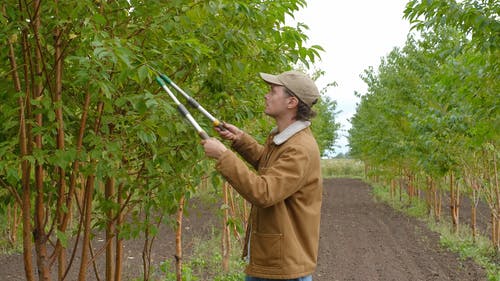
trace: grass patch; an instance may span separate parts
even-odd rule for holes
[[[408,204],[408,197],[406,193],[401,194],[397,193],[392,200],[389,187],[374,185],[372,192],[376,200],[386,203],[395,209],[409,216],[417,218],[425,222],[430,229],[440,234],[440,244],[444,247],[459,254],[462,259],[471,258],[479,265],[486,269],[489,281],[500,281],[500,256],[495,251],[491,244],[491,241],[486,237],[480,235],[476,237],[476,241],[474,241],[470,229],[462,227],[458,233],[453,232],[451,224],[443,221],[437,222],[428,216],[425,202],[419,198],[413,199],[412,205]],[[400,196],[402,200],[399,200]]]
[[[487,238],[483,236],[477,236],[475,241],[469,229],[467,228],[460,228],[458,233],[453,233],[451,224],[446,222],[441,222],[437,223],[430,220],[428,224],[431,230],[440,233],[440,242],[442,246],[455,252],[459,253],[462,259],[471,258],[477,263],[485,268],[487,272],[489,281],[500,281],[500,263],[498,262],[500,257],[491,245],[491,241]]]
[[[427,217],[427,208],[425,202],[417,199],[413,199],[412,204],[409,204],[409,197],[404,191],[401,195],[398,188],[395,192],[394,199],[391,197],[389,188],[381,186],[377,186],[372,189],[372,193],[377,201],[383,202],[389,204],[392,208],[404,213],[409,216],[416,218],[423,218]]]
[[[322,174],[323,178],[339,178],[343,177],[352,178],[364,178],[364,166],[363,162],[358,160],[345,158],[334,158],[332,159],[322,159],[321,164]]]
[[[23,250],[22,245],[22,241],[20,242],[18,242],[14,245],[13,245],[9,242],[7,238],[2,237],[0,240],[0,255],[10,255],[20,253],[22,253]]]
[[[0,255],[8,255],[22,252],[23,247],[22,246],[22,225],[19,226],[16,233],[16,240],[14,243],[10,241],[9,236],[9,232],[7,218],[7,214],[0,211]]]
[[[244,268],[245,264],[240,257],[241,255],[241,247],[234,237],[231,237],[231,249],[229,265],[229,272],[224,272],[222,268],[221,239],[220,231],[212,229],[212,232],[208,240],[201,237],[196,238],[193,243],[193,254],[188,257],[184,261],[182,279],[184,281],[199,281],[203,280],[226,281],[239,281],[244,279]],[[162,263],[156,273],[155,280],[161,280],[165,281],[176,280],[175,266],[173,260],[167,260]]]
[[[245,264],[241,257],[241,253],[242,251],[241,246],[235,238],[231,235],[231,250],[229,264],[229,272],[225,273],[222,268],[221,237],[220,229],[212,230],[211,239],[207,240],[200,238],[196,239],[194,251],[189,263],[194,272],[199,276],[206,277],[202,280],[213,280],[222,281],[241,280],[244,278],[243,271]]]
[[[184,253],[182,281],[201,281],[205,280],[222,281],[240,281],[244,279],[244,272],[245,262],[241,259],[242,247],[233,234],[233,230],[231,228],[231,247],[229,265],[229,272],[224,272],[222,266],[222,260],[223,260],[221,247],[222,235],[220,227],[212,227],[210,233],[206,235],[192,238],[192,252],[188,254]],[[205,188],[198,188],[193,197],[197,199],[201,206],[219,206],[222,202],[222,188],[213,186],[219,186],[223,183],[214,183],[210,180]],[[168,281],[172,280],[176,280],[175,261],[173,258],[164,261],[155,272],[154,280]],[[213,215],[222,216],[222,208],[220,211]],[[185,208],[188,212],[192,205]],[[239,234],[244,238],[244,233]]]

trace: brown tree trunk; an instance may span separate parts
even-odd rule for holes
[[[29,180],[30,174],[30,166],[27,160],[22,160],[22,170],[23,200],[22,209],[23,241],[23,257],[25,273],[27,281],[33,281],[35,280],[33,268],[32,257],[32,251],[33,247],[32,242],[32,235],[31,212],[31,203],[30,196],[31,192]]]
[[[500,251],[500,188],[498,176],[497,155],[497,150],[493,148],[493,179],[494,177],[493,187],[495,191],[496,199],[494,206],[494,211],[496,222],[496,243],[494,243],[495,248],[497,253],[499,253]]]
[[[454,230],[456,231],[456,226],[457,222],[455,219],[455,194],[454,185],[453,174],[451,171],[449,177],[450,183],[449,181],[450,195],[450,213]]]
[[[431,177],[429,176],[427,176],[426,181],[426,194],[425,198],[426,206],[428,211],[428,215],[431,216],[433,213],[433,208],[432,210],[433,203],[432,198],[433,198],[431,182]]]
[[[78,281],[86,281],[86,273],[89,261],[89,253],[91,253],[90,245],[91,225],[92,204],[93,198],[95,179],[95,175],[91,173],[87,178],[85,186],[84,197],[83,201],[81,221],[83,221],[83,230],[84,234],[82,244],[81,258]],[[97,109],[97,116],[94,123],[94,132],[97,137],[99,135],[99,131],[101,124],[101,117],[102,117],[104,102],[99,102]],[[96,161],[92,160],[89,165],[94,166],[96,165]]]
[[[31,188],[30,183],[31,165],[25,157],[28,155],[28,143],[32,143],[28,141],[27,134],[24,104],[22,97],[19,98],[20,112],[20,140],[21,156],[24,160],[21,161],[22,181],[22,198],[23,244],[23,256],[26,278],[27,281],[34,281],[34,276],[32,260],[32,235],[31,212]]]
[[[412,205],[414,194],[415,196],[413,177],[411,173],[411,172],[406,171],[407,178],[407,182],[408,198],[409,202],[407,203],[411,206]]]
[[[497,213],[496,220],[496,227],[497,231],[496,232],[496,240],[495,247],[497,254],[500,253],[500,218]]]
[[[459,193],[459,189],[455,182],[453,172],[450,172],[450,203],[451,215],[454,232],[457,233],[459,229],[459,198],[460,200]]]
[[[76,193],[76,186],[78,177],[80,176],[79,171],[80,163],[78,159],[73,162],[72,172],[70,176],[68,192],[67,196],[65,196],[66,200],[66,205],[68,209],[68,213],[65,213],[62,222],[62,228],[66,229],[68,224],[71,217],[72,203],[74,199],[79,207],[83,204],[79,204],[80,200]],[[88,117],[88,113],[90,104],[90,93],[86,93],[85,100],[82,115],[80,122],[79,132],[76,144],[77,156],[80,156],[81,150],[83,145],[83,141],[85,130],[86,125]]]
[[[115,248],[113,244],[116,228],[115,223],[116,223],[113,211],[110,207],[106,214],[107,219],[106,228],[106,258],[105,271],[106,281],[114,281],[114,273],[115,275],[114,264],[115,260],[114,255],[114,250]],[[108,177],[105,184],[105,189],[104,193],[106,201],[112,202],[115,194],[115,179],[111,177]],[[114,126],[111,124],[108,125],[109,130],[109,134],[113,134]]]
[[[23,160],[22,164],[22,168],[23,200],[22,208],[23,242],[23,257],[25,273],[27,281],[35,281],[34,275],[32,259],[32,251],[33,247],[32,242],[32,236],[31,213],[31,204],[30,195],[31,193],[29,181],[30,173],[30,166],[27,160]]]
[[[433,179],[431,182],[432,186],[433,198],[433,208],[435,219],[436,221],[440,221],[441,216],[442,204],[442,194],[441,192],[436,185],[436,183]]]
[[[150,278],[150,273],[151,267],[150,263],[151,261],[150,256],[151,252],[150,247],[150,223],[149,218],[150,214],[147,210],[145,213],[145,220],[146,228],[144,232],[144,237],[145,235],[142,254],[143,268],[143,279],[144,281],[148,281]]]
[[[23,241],[23,257],[26,280],[31,281],[35,280],[31,256],[33,247],[32,242],[31,205],[31,188],[30,183],[31,165],[25,157],[31,152],[31,143],[29,136],[29,126],[26,122],[26,110],[29,117],[29,102],[30,98],[29,83],[29,70],[28,65],[30,64],[29,55],[27,30],[25,27],[22,31],[22,51],[24,62],[23,66],[25,81],[25,100],[20,96],[18,100],[19,108],[19,143],[21,159],[21,173],[22,195],[22,202],[21,207],[23,231],[22,235]],[[14,84],[16,91],[20,93],[22,91],[14,49],[13,42],[8,37],[9,55],[9,59],[11,66]],[[22,15],[23,13],[23,7],[20,3],[19,8]],[[25,102],[28,104],[28,109],[25,108]],[[2,12],[5,13],[4,6],[2,6]]]
[[[35,185],[36,191],[34,215],[35,219],[34,237],[36,253],[36,257],[40,280],[49,281],[51,278],[50,274],[49,261],[46,244],[48,240],[47,234],[45,229],[46,223],[44,188],[44,171],[43,164],[38,161],[35,161]],[[33,3],[33,7],[34,13],[32,26],[36,44],[35,49],[34,69],[36,78],[33,89],[33,98],[36,99],[42,98],[43,84],[42,86],[43,76],[42,65],[43,63],[39,38],[40,16],[40,8],[41,4],[39,0],[35,0]],[[41,151],[43,148],[42,134],[38,133],[34,136],[35,140],[35,147]],[[43,118],[42,113],[35,114],[35,123],[39,128],[43,128]]]
[[[113,212],[111,209],[107,211],[106,217],[107,215],[106,234],[106,281],[114,281],[114,263],[113,240],[115,233],[115,226]],[[105,199],[110,201],[113,200],[114,192],[115,194],[114,187],[115,183],[114,178],[108,178],[105,185]]]
[[[223,192],[224,209],[223,222],[222,241],[221,245],[222,263],[222,267],[224,272],[228,272],[229,270],[230,236],[228,221],[229,212],[228,189],[228,183],[224,181],[222,193]]]
[[[66,205],[67,212],[62,213],[59,226],[60,231],[65,232],[71,220],[73,204],[73,200],[75,200],[81,213],[84,205],[79,203],[79,199],[76,193],[77,178],[79,177],[79,168],[80,164],[79,160],[74,160],[72,170],[69,179],[69,183],[68,192],[62,198],[66,200],[62,204]],[[77,156],[81,155],[80,154],[83,143],[83,139],[85,130],[90,102],[90,93],[86,93],[85,99],[83,107],[82,116],[80,121],[79,132],[76,144]],[[58,240],[56,246],[56,251],[60,251],[58,258],[58,262],[59,266],[58,271],[58,276],[59,280],[64,280],[72,263],[68,265],[66,263],[66,250],[62,246],[61,241]],[[74,257],[75,252],[73,252],[72,261]],[[78,237],[76,242],[78,244]]]
[[[95,177],[94,175],[88,175],[85,187],[84,204],[83,206],[82,219],[84,223],[83,226],[83,235],[84,233],[82,244],[81,259],[79,272],[78,281],[86,281],[86,273],[89,260],[90,244],[90,236],[92,205]]]
[[[430,181],[432,197],[432,207],[434,218],[437,222],[438,220],[438,193],[437,193],[435,181],[431,178]]]
[[[429,189],[430,194],[430,198],[431,210],[434,220],[438,221],[437,220],[437,192],[435,186],[435,182],[433,178],[431,177],[429,177],[429,183],[430,191]]]
[[[394,201],[396,187],[396,183],[394,179],[391,179],[391,183],[390,190],[391,201]]]
[[[19,223],[18,208],[18,204],[15,200],[13,203],[7,205],[7,212],[6,210],[7,218],[7,231],[9,243],[14,247],[17,241],[17,235]]]
[[[54,31],[55,76],[55,90],[53,102],[57,107],[55,109],[55,114],[57,125],[57,149],[63,151],[65,150],[64,135],[64,129],[62,105],[62,81],[63,69],[62,48],[61,46],[62,42],[61,37],[62,33],[60,28],[56,27]],[[61,167],[57,167],[56,170],[59,176],[58,183],[57,219],[58,225],[58,230],[62,233],[66,233],[66,225],[64,222],[64,210],[69,211],[67,204],[63,209],[63,204],[65,203],[66,191],[66,177],[65,170]],[[58,280],[63,280],[66,269],[66,250],[59,238],[57,242],[55,251],[58,259]],[[56,17],[58,17],[58,11],[56,7]],[[57,7],[58,0],[55,1]]]
[[[455,214],[456,226],[456,230],[454,231],[458,232],[459,231],[460,221],[460,215],[459,217],[460,212],[461,198],[460,189],[458,185],[456,185],[455,190],[456,194],[455,195]]]
[[[236,207],[238,203],[237,204],[238,197],[236,197],[236,199],[234,194],[233,189],[229,183],[228,184],[228,193],[231,210],[231,217],[234,219],[239,217],[239,211],[237,207]],[[239,232],[238,231],[236,223],[234,223],[233,226],[233,231],[237,241],[243,245],[244,242]]]
[[[115,243],[116,248],[115,263],[115,281],[121,281],[122,268],[123,250],[123,240],[120,236],[120,229],[123,223],[123,212],[121,208],[124,204],[124,201],[122,196],[123,192],[123,183],[118,185],[117,202],[121,209],[118,211],[117,218],[116,226],[117,226],[116,230]]]
[[[476,217],[477,219],[476,210],[477,210],[476,206],[474,202],[472,202],[471,211],[471,229],[474,243],[476,241],[477,235],[477,228]],[[473,192],[475,192],[474,190]]]
[[[178,281],[182,281],[182,224],[184,205],[184,199],[185,201],[184,195],[180,198],[179,203],[179,205],[177,213],[177,218],[176,222],[177,226],[176,233],[176,251],[175,255],[176,265],[176,280]]]
[[[470,182],[470,188],[472,189],[471,208],[471,229],[474,243],[476,241],[477,235],[477,205],[479,201],[479,197],[478,192],[479,194],[478,188],[479,190],[478,185],[476,180],[471,173],[469,176]]]
[[[19,118],[20,124],[19,133],[20,131],[19,142],[21,150],[21,159],[28,154],[27,149],[26,130],[24,102],[22,97],[20,95],[18,103],[20,107]],[[21,93],[21,86],[15,54],[13,43],[9,37],[7,43],[9,47],[9,59],[12,71],[12,77],[16,91],[16,92]],[[27,187],[29,190],[29,181],[25,181],[29,178],[29,163],[27,160],[23,160],[21,166],[23,191]],[[10,235],[9,239],[12,244],[15,244],[17,237],[17,227],[19,223],[17,218],[13,218],[13,223],[10,229]],[[23,200],[16,191],[12,189],[13,194],[16,198],[17,202],[21,205],[21,210],[23,210]],[[14,215],[17,215],[17,205],[14,201]],[[2,15],[5,14],[5,7],[2,5]],[[33,273],[31,270],[31,278],[33,277]],[[26,272],[27,280],[29,274]],[[28,221],[31,216],[28,214]],[[30,268],[32,267],[31,262],[29,264]],[[28,231],[30,231],[31,227],[28,227]],[[24,218],[22,214],[20,218]]]
[[[438,221],[440,221],[442,212],[442,198],[443,196],[441,191],[438,191],[438,195],[437,210],[437,215]]]
[[[400,177],[399,182],[399,200],[401,203],[403,199],[402,198],[403,191],[404,185],[403,187],[404,183],[404,182]]]
[[[500,219],[499,219],[497,214],[494,213],[494,210],[491,210],[491,215],[492,235],[492,242],[494,249],[498,252],[500,249]]]

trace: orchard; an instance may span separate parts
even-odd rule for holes
[[[367,168],[367,174],[372,180],[389,186],[392,196],[403,193],[408,196],[408,204],[420,197],[425,199],[428,213],[438,222],[447,212],[455,233],[460,230],[459,216],[463,197],[472,201],[471,214],[468,223],[474,238],[479,233],[476,224],[476,208],[480,202],[485,202],[489,208],[490,218],[489,235],[492,247],[498,253],[500,249],[500,188],[498,180],[500,147],[500,25],[498,14],[500,4],[496,1],[410,1],[406,7],[405,16],[412,24],[417,33],[410,35],[405,45],[395,49],[383,58],[377,70],[369,67],[362,76],[368,87],[367,93],[363,95],[353,118],[349,136],[352,155],[364,161]]]
[[[314,66],[324,50],[320,45],[308,45],[307,26],[301,23],[289,27],[285,19],[306,6],[306,0],[205,0],[141,1],[136,0],[26,1],[3,0],[0,6],[0,183],[0,250],[22,252],[25,280],[102,280],[123,281],[124,241],[142,239],[142,271],[137,273],[138,280],[154,280],[151,254],[159,227],[167,224],[175,233],[174,269],[164,270],[177,280],[190,280],[182,264],[188,259],[182,249],[184,211],[198,194],[212,190],[220,197],[223,221],[221,266],[226,273],[229,269],[230,236],[240,241],[250,206],[213,170],[213,162],[205,157],[198,134],[177,110],[176,105],[157,82],[160,75],[165,74],[184,90],[218,120],[234,124],[248,132],[262,142],[272,128],[272,122],[263,112],[263,97],[268,89],[258,76],[259,72],[274,73],[300,68],[316,79],[325,74]],[[364,163],[366,180],[388,186],[393,197],[406,195],[408,205],[424,197],[428,213],[436,220],[442,220],[447,209],[454,230],[458,232],[461,201],[465,196],[474,202],[470,224],[473,235],[479,234],[475,222],[475,205],[485,201],[490,211],[489,239],[496,256],[500,250],[500,189],[498,176],[500,136],[500,39],[499,4],[495,1],[411,1],[407,4],[404,17],[412,23],[413,30],[404,46],[396,49],[382,59],[379,68],[368,68],[361,76],[368,86],[367,92],[359,95],[360,101],[349,131],[350,156]],[[324,88],[312,127],[322,154],[331,156],[340,128],[336,118],[336,102],[327,96]],[[214,123],[195,108],[187,108],[207,135],[215,136]],[[104,234],[104,242],[96,248],[96,234]],[[99,271],[95,261],[103,259],[103,270]],[[178,100],[187,105],[181,95]]]
[[[153,239],[158,222],[165,222],[165,217],[176,217],[171,227],[178,229],[179,243],[181,234],[182,210],[203,180],[212,182],[219,190],[223,185],[221,178],[212,175],[211,163],[205,158],[196,133],[177,113],[174,105],[155,81],[157,74],[165,73],[185,89],[218,118],[238,125],[262,137],[270,130],[270,122],[262,113],[263,95],[267,89],[258,78],[258,72],[278,72],[298,64],[307,68],[319,58],[321,46],[304,47],[307,27],[299,24],[295,27],[285,26],[285,18],[305,5],[305,1],[129,1],[6,1],[0,4],[0,32],[2,61],[0,65],[0,199],[0,211],[11,246],[22,245],[26,280],[64,280],[86,280],[96,254],[92,250],[93,233],[103,230],[106,234],[105,248],[97,252],[106,256],[105,280],[121,280],[122,240],[142,235],[147,242]],[[321,137],[323,151],[332,147],[338,125],[332,119],[335,103],[325,98],[320,107],[320,118],[316,130]],[[213,133],[211,123],[202,116],[192,112],[208,134]],[[70,268],[77,268],[78,276],[67,276]],[[145,267],[143,279],[148,279],[149,270]],[[80,257],[79,263],[73,262],[75,254]],[[181,248],[177,265],[181,267]]]

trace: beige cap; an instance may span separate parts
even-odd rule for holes
[[[265,73],[260,73],[261,78],[268,83],[283,86],[290,90],[296,96],[303,102],[310,107],[314,105],[320,96],[319,92],[313,80],[303,73],[299,71],[292,71],[294,70],[284,72],[278,75],[274,75]]]

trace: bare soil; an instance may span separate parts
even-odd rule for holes
[[[449,280],[458,281],[487,281],[485,270],[470,260],[461,260],[458,255],[443,249],[439,243],[439,235],[431,231],[421,222],[397,212],[386,205],[374,201],[368,185],[359,180],[349,179],[329,179],[324,181],[324,194],[322,212],[320,247],[317,272],[313,275],[315,281],[441,281]],[[218,229],[221,222],[218,212],[220,204],[192,201],[185,218],[183,242],[185,258],[189,258],[195,239],[212,235],[212,228]],[[142,277],[142,257],[143,242],[141,238],[125,242],[123,272],[124,280],[131,280]],[[162,225],[154,243],[152,254],[153,266],[172,258],[175,253],[175,235],[168,226]],[[21,254],[7,256],[0,256],[0,280],[17,281],[25,280]],[[98,236],[93,241],[93,246],[96,250],[102,246],[103,239]],[[99,257],[96,264],[100,271],[100,280],[104,280],[102,271],[103,259]],[[97,280],[93,271],[89,269],[87,280]],[[76,272],[70,274],[67,280],[76,280]]]
[[[487,280],[485,271],[471,260],[461,260],[458,255],[450,252],[442,248],[439,243],[439,235],[431,231],[421,222],[397,212],[385,204],[375,202],[372,197],[369,186],[360,180],[346,179],[325,180],[320,243],[320,252],[317,271],[315,275],[315,281],[360,281],[364,280],[377,281],[443,281],[447,280],[460,281],[478,281]]]

